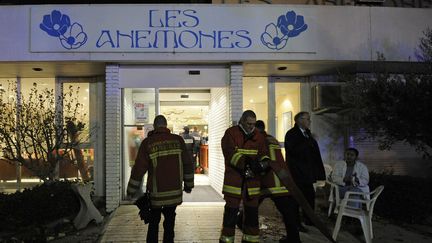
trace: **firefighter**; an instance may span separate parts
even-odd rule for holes
[[[237,216],[239,209],[240,202],[243,201],[245,218],[243,228],[243,235],[242,242],[259,242],[258,205],[260,195],[261,177],[261,173],[265,172],[268,168],[268,150],[265,141],[265,137],[261,134],[255,131],[256,116],[253,111],[248,110],[243,113],[238,125],[227,129],[221,141],[222,149],[225,160],[225,168],[223,192],[226,203],[224,208],[223,225],[219,242],[234,242],[235,229]]]
[[[159,115],[155,117],[153,125],[154,129],[141,144],[133,167],[128,185],[127,192],[128,196],[135,196],[142,182],[144,174],[148,171],[147,187],[147,191],[150,192],[151,210],[151,215],[148,229],[146,242],[151,243],[158,243],[158,238],[159,224],[161,217],[161,213],[165,216],[163,225],[164,229],[163,242],[169,243],[174,241],[174,231],[176,211],[176,207],[182,203],[182,184],[184,184],[183,190],[187,193],[191,192],[194,185],[194,166],[187,151],[183,138],[178,135],[171,134],[167,126],[167,121],[164,116]]]
[[[194,137],[190,134],[190,130],[188,126],[183,127],[184,131],[180,136],[184,139],[186,147],[186,151],[187,150],[189,155],[195,166],[196,163],[194,155],[194,149],[195,141]]]
[[[287,236],[283,237],[279,242],[294,243],[300,242],[299,233],[297,226],[296,216],[297,204],[294,198],[283,184],[273,170],[276,168],[288,170],[288,166],[285,162],[280,149],[279,142],[272,136],[265,132],[265,123],[260,120],[256,122],[256,130],[257,130],[266,137],[266,143],[269,150],[269,154],[272,165],[272,169],[262,177],[261,191],[262,197],[270,197],[273,201],[281,214],[284,222]]]

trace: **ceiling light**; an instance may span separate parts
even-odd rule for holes
[[[34,71],[39,72],[43,70],[42,68],[36,67],[31,69]]]
[[[261,89],[264,87],[261,85],[259,85],[258,88]]]
[[[278,70],[282,71],[287,69],[287,67],[285,66],[281,66],[277,68]]]
[[[250,99],[249,102],[252,103],[255,101],[252,99]]]

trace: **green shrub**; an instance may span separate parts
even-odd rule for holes
[[[381,185],[385,186],[384,190],[376,202],[374,214],[385,218],[395,220],[401,223],[412,223],[423,224],[427,218],[432,216],[432,178],[421,178],[409,176],[393,175],[390,173],[379,173],[371,172],[369,185],[372,190]]]
[[[0,194],[0,222],[0,230],[12,231],[31,226],[40,226],[62,218],[75,216],[78,212],[80,208],[78,197],[74,193],[71,188],[72,182],[66,181],[52,181],[34,187],[30,189],[26,189],[22,192],[17,192],[13,194]]]

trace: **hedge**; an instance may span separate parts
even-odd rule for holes
[[[375,209],[374,214],[388,219],[395,220],[401,223],[407,223],[426,224],[432,217],[432,178],[422,178],[409,176],[393,175],[389,173],[379,173],[371,172],[369,185],[372,190],[380,185],[384,185],[385,187],[382,193],[379,197],[375,205]]]

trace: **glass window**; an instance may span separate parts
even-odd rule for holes
[[[285,135],[288,130],[294,126],[294,117],[296,113],[300,112],[300,83],[275,83],[275,87],[276,121],[276,137],[278,141],[283,142]]]
[[[84,130],[80,134],[79,139],[83,142],[89,142],[89,131],[92,129],[90,123],[90,110],[89,87],[89,83],[63,83],[63,94],[65,98],[63,102],[63,117],[76,117],[78,121],[84,124]]]
[[[11,119],[15,118],[15,116],[16,112],[14,111],[16,107],[15,108],[16,100],[16,90],[15,92],[16,84],[16,79],[0,79],[0,100],[1,104],[5,104],[1,108],[0,112],[2,116],[2,120],[5,119]],[[0,158],[4,158],[4,146],[5,144],[0,141]],[[1,181],[1,176],[0,179]]]
[[[124,143],[123,151],[124,149],[123,158],[123,192],[125,196],[128,181],[130,177],[131,169],[134,164],[138,149],[142,141],[146,138],[149,131],[153,130],[153,122],[156,112],[156,90],[153,88],[139,88],[135,89],[123,89],[123,133]]]
[[[268,77],[243,77],[243,110],[251,110],[255,112],[257,116],[257,120],[263,120],[267,125],[268,119],[268,94],[267,90],[268,82]]]
[[[59,169],[60,177],[63,178],[76,178],[80,177],[85,181],[93,179],[94,155],[94,145],[90,143],[90,137],[97,129],[90,124],[90,100],[89,96],[90,92],[90,83],[64,82],[63,85],[63,117],[74,117],[77,119],[75,124],[81,123],[84,126],[82,131],[80,131],[75,139],[80,142],[80,149],[73,149],[72,154],[71,161],[65,161]]]
[[[54,91],[55,89],[55,78],[21,78],[21,94],[23,98],[27,98],[30,93],[32,88],[36,87],[36,89],[40,92],[46,89],[52,91],[50,90]]]
[[[8,87],[9,83],[13,83],[20,82],[21,92],[21,96],[23,103],[31,99],[30,94],[37,92],[43,96],[32,97],[35,109],[41,106],[40,99],[45,100],[45,108],[52,106],[53,112],[56,109],[62,109],[62,107],[56,107],[56,78],[25,78],[15,79],[0,79],[0,91],[4,97],[15,99],[12,103],[16,104],[16,93],[12,89],[12,92],[8,91]],[[60,162],[57,175],[61,178],[83,178],[87,176],[92,180],[93,164],[95,157],[94,145],[90,144],[90,140],[85,140],[81,147],[72,153],[71,160],[65,160]],[[0,182],[0,188],[6,188],[1,192],[14,192],[21,189],[31,187],[41,182],[34,174],[34,173],[24,166],[18,167],[12,163],[2,163],[5,161],[0,158],[0,181],[8,181],[7,186],[2,186],[3,182]],[[73,91],[73,98],[71,101],[71,107],[78,107],[77,113],[80,121],[87,125],[83,137],[88,138],[90,126],[90,105],[89,94],[90,82],[85,83],[64,83],[63,89],[64,95],[68,92],[70,86]],[[0,150],[0,157],[4,156],[2,150]],[[63,114],[68,115],[67,109],[65,109]],[[98,118],[92,118],[94,121]]]

